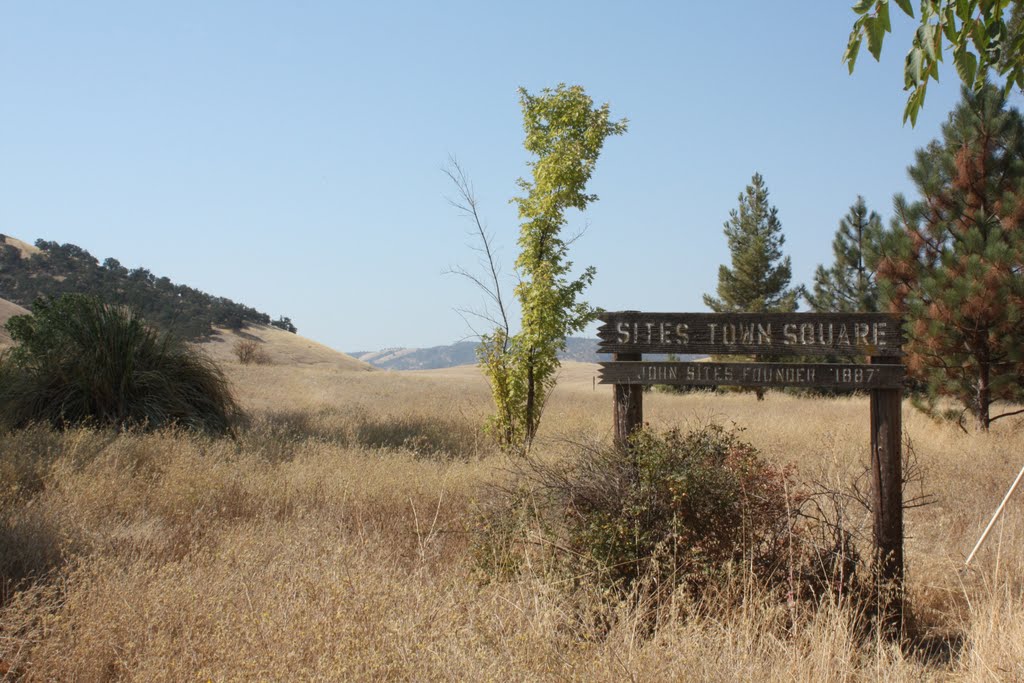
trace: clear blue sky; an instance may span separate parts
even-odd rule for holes
[[[302,333],[344,351],[450,343],[469,334],[455,308],[479,303],[471,285],[442,272],[451,265],[474,265],[466,224],[444,200],[453,190],[440,170],[450,153],[457,156],[471,176],[508,274],[516,253],[515,179],[527,173],[516,89],[577,83],[631,124],[627,135],[608,141],[590,188],[601,200],[573,226],[590,226],[571,253],[575,262],[599,270],[588,300],[609,309],[700,311],[702,293],[715,290],[718,265],[729,259],[721,226],[755,170],[763,174],[781,219],[797,283],[808,283],[817,264],[832,259],[830,246],[838,221],[859,193],[888,220],[892,194],[912,190],[905,171],[916,149],[934,137],[959,93],[952,68],[931,89],[916,129],[902,126],[902,64],[911,24],[899,18],[880,65],[865,53],[852,77],[840,60],[853,15],[847,2],[729,3],[481,2],[352,3],[306,0],[291,2],[65,2],[0,0],[0,231],[31,242],[39,238],[79,244],[101,259],[109,257],[294,320]]]

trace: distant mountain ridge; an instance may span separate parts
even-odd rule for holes
[[[449,345],[424,348],[413,348],[393,347],[375,351],[348,352],[348,355],[382,369],[393,370],[432,370],[473,364],[477,362],[475,351],[479,341],[461,341]],[[566,341],[566,350],[559,355],[560,360],[593,363],[612,359],[608,354],[597,354],[599,340],[595,338],[570,337]],[[699,358],[703,356],[680,354],[677,359],[685,361]],[[651,355],[649,360],[662,360],[665,356]]]

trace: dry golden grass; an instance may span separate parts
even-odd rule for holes
[[[0,350],[7,348],[13,343],[6,329],[5,325],[10,318],[17,315],[23,315],[29,313],[28,310],[14,303],[0,298]]]
[[[226,365],[240,362],[234,350],[238,342],[249,341],[257,343],[270,364],[301,366],[331,367],[349,371],[373,371],[372,366],[310,339],[269,325],[252,324],[239,331],[222,328],[214,328],[214,334],[210,339],[198,345],[202,350],[219,363]]]
[[[463,369],[425,373],[345,372],[331,366],[239,365],[226,366],[252,419],[236,443],[170,432],[149,435],[33,430],[0,437],[0,571],[7,582],[0,604],[0,667],[8,680],[56,681],[311,680],[786,680],[815,681],[1024,680],[1024,496],[1016,499],[973,571],[960,575],[961,562],[1021,464],[1021,422],[998,423],[992,435],[963,435],[953,427],[933,424],[906,408],[904,425],[924,474],[916,486],[938,497],[934,505],[909,511],[907,520],[909,589],[919,627],[936,644],[931,655],[861,638],[853,629],[847,607],[825,604],[793,623],[785,605],[751,597],[742,607],[693,609],[691,619],[663,618],[654,631],[634,609],[604,605],[612,629],[603,633],[580,615],[581,596],[538,569],[504,582],[479,581],[467,530],[492,483],[506,480],[506,463],[478,430],[488,408],[488,390],[477,373]],[[648,395],[645,400],[650,423],[660,427],[710,418],[737,423],[768,457],[797,464],[802,478],[846,482],[861,471],[867,456],[867,399],[808,400],[773,393],[761,404],[751,395]],[[570,366],[549,404],[537,451],[560,458],[581,438],[610,436],[610,390],[590,384],[591,365]]]
[[[42,252],[41,250],[33,245],[27,243],[10,236],[4,236],[3,242],[18,249],[20,252],[20,257],[23,259],[28,259]]]

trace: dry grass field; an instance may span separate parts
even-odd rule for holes
[[[665,611],[654,628],[633,607],[602,602],[604,630],[579,617],[581,599],[559,578],[529,567],[512,579],[488,582],[476,569],[471,528],[480,507],[509,475],[507,462],[479,430],[489,406],[487,387],[473,368],[415,373],[353,372],[329,363],[245,366],[225,357],[224,364],[251,419],[235,442],[169,432],[147,435],[81,430],[61,434],[39,429],[0,437],[0,575],[6,580],[0,608],[0,679],[34,681],[555,680],[1024,681],[1024,494],[1016,499],[971,572],[960,574],[961,563],[1024,459],[1021,421],[999,422],[991,435],[967,435],[905,409],[905,428],[920,470],[910,489],[935,495],[935,504],[907,511],[908,579],[918,641],[903,649],[858,633],[848,605],[827,602],[807,608],[794,620],[787,605],[752,594],[733,607],[696,606],[684,620]],[[802,480],[846,484],[861,472],[867,459],[868,418],[866,398],[804,399],[775,393],[759,404],[752,395],[649,395],[645,406],[651,426],[664,427],[711,419],[737,426],[768,458],[795,465]],[[570,363],[548,407],[536,453],[558,460],[581,440],[610,438],[610,389],[592,385],[595,366]]]
[[[230,364],[236,361],[235,346],[239,341],[246,340],[255,342],[264,353],[269,364],[279,364],[303,367],[308,366],[330,367],[347,371],[373,371],[372,366],[310,339],[269,325],[250,324],[243,330],[237,331],[221,328],[214,328],[215,333],[200,345],[205,353],[221,364]]]
[[[10,347],[13,342],[5,326],[8,319],[14,316],[23,315],[30,311],[14,303],[0,298],[0,351]]]

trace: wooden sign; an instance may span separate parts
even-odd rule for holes
[[[601,362],[600,384],[676,385],[709,387],[714,386],[729,386],[775,388],[788,387],[816,387],[840,389],[860,389],[901,388],[905,370],[902,365],[864,365],[842,364],[677,362],[638,361]]]
[[[873,528],[875,543],[874,567],[882,619],[892,633],[901,633],[903,613],[902,405],[904,368],[900,362],[904,340],[899,318],[879,313],[728,313],[649,313],[625,311],[601,313],[599,353],[614,353],[613,361],[601,363],[601,384],[613,384],[614,439],[620,448],[631,448],[630,435],[643,426],[643,385],[653,384],[768,388],[783,387],[814,387],[869,390]],[[769,356],[870,356],[870,365],[798,363],[655,362],[642,360],[645,353]]]
[[[881,313],[649,313],[634,311],[604,312],[599,317],[604,323],[599,329],[599,353],[669,353],[684,354],[798,356],[901,356],[904,340],[900,321],[897,317]]]

